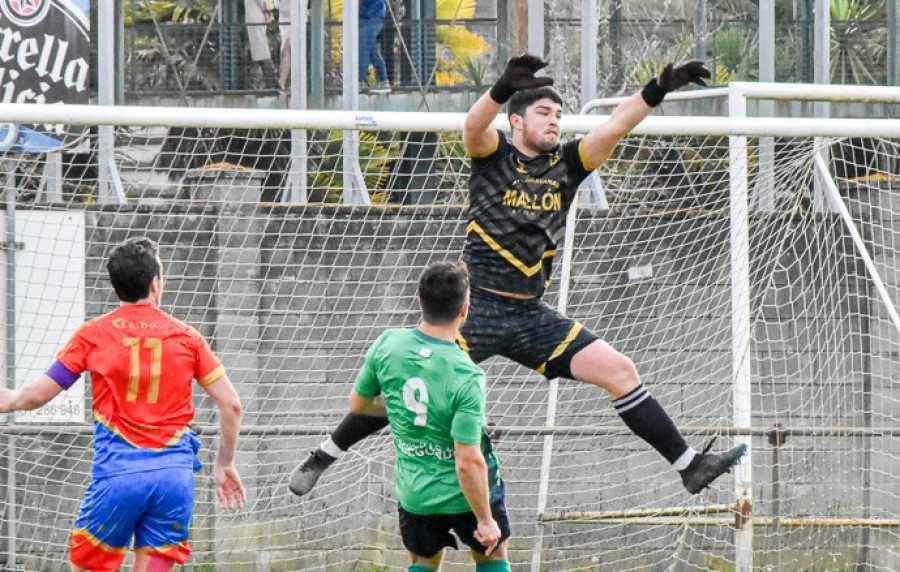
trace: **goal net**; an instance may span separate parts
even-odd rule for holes
[[[693,118],[651,118],[622,142],[616,154],[583,191],[547,299],[633,359],[644,382],[698,450],[713,437],[718,451],[739,440],[751,446],[745,464],[696,497],[685,492],[674,469],[623,426],[602,390],[567,380],[550,381],[501,357],[487,360],[489,420],[503,431],[496,444],[513,528],[509,557],[515,570],[678,570],[743,569],[894,570],[900,565],[900,385],[900,329],[895,310],[900,287],[900,127],[888,120],[870,137],[854,136],[841,121],[822,119],[806,136],[793,120],[710,121]],[[429,262],[458,258],[464,242],[467,165],[460,139],[461,115],[291,112],[242,111],[238,119],[216,110],[70,108],[64,118],[58,110],[4,106],[0,120],[26,126],[63,124],[81,137],[63,147],[33,148],[13,143],[3,153],[2,284],[5,384],[19,386],[41,374],[79,323],[118,306],[105,275],[105,259],[113,244],[142,234],[160,242],[166,275],[163,308],[196,327],[209,339],[243,398],[244,424],[237,463],[249,495],[243,511],[227,513],[217,508],[212,471],[218,421],[210,400],[198,389],[196,422],[203,442],[188,570],[388,570],[406,566],[393,495],[393,446],[387,432],[365,440],[336,462],[310,494],[298,499],[287,490],[288,473],[338,424],[366,350],[384,328],[416,325],[415,283]],[[68,535],[91,472],[91,385],[85,380],[39,411],[0,417],[0,565],[25,570],[66,570]],[[467,551],[450,552],[445,570],[470,569]],[[601,118],[573,116],[565,126],[573,136]]]

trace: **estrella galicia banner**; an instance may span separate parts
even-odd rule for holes
[[[89,93],[90,21],[90,0],[0,0],[0,103],[63,103],[82,104],[88,102]],[[31,128],[7,124],[0,126],[0,151],[11,150],[30,152],[49,151],[77,137],[81,133],[68,133],[63,125],[44,125]]]

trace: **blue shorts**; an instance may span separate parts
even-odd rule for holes
[[[402,541],[409,552],[424,558],[431,558],[446,547],[457,549],[458,545],[451,531],[467,546],[480,554],[484,554],[487,548],[474,537],[477,526],[477,519],[474,513],[416,515],[399,506],[399,521]],[[505,503],[505,484],[501,484],[491,495],[491,513],[501,532],[501,537],[498,546],[507,540],[511,534],[510,523]]]
[[[70,546],[70,558],[73,563],[84,568],[101,571],[119,569],[133,541],[134,549],[148,551],[181,564],[186,562],[191,552],[187,540],[193,510],[195,485],[193,471],[188,468],[169,468],[150,471],[130,473],[90,481],[75,523]]]
[[[502,355],[543,375],[549,379],[559,377],[574,379],[571,372],[571,360],[574,355],[599,337],[576,321],[558,312],[540,299],[519,300],[472,288],[469,313],[461,329],[459,344],[469,355],[474,362],[479,363],[494,355]]]

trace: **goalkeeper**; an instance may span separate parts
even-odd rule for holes
[[[467,234],[463,257],[471,274],[471,310],[458,342],[476,364],[498,353],[551,379],[561,377],[589,383],[608,391],[615,409],[629,429],[656,449],[680,474],[684,486],[692,495],[700,492],[739,461],[747,448],[742,444],[722,453],[697,452],[690,447],[666,412],[642,384],[633,362],[579,323],[559,313],[540,299],[548,284],[558,243],[563,236],[566,218],[580,183],[611,156],[619,141],[661,104],[666,94],[692,83],[703,85],[711,73],[700,60],[668,65],[642,89],[617,106],[608,119],[580,138],[560,143],[561,97],[548,77],[534,75],[548,64],[528,53],[510,60],[502,76],[471,108],[464,121],[463,142],[471,161]],[[307,493],[327,466],[352,445],[385,425],[376,418],[348,415],[318,450],[313,452],[291,475],[290,488],[298,496]],[[512,134],[511,140],[491,125],[506,103]]]

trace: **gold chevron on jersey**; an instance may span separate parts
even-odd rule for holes
[[[576,322],[571,329],[567,336],[552,353],[545,363],[540,365],[535,371],[542,374],[544,373],[549,362],[555,359],[564,353],[579,334],[583,327],[581,323]]]
[[[468,236],[472,231],[476,232],[481,239],[511,264],[524,274],[529,277],[533,276],[541,270],[544,258],[552,258],[557,253],[556,249],[548,250],[544,252],[540,259],[536,264],[529,266],[523,262],[513,254],[502,246],[486,232],[482,228],[476,221],[471,221],[467,228],[466,235]]]

